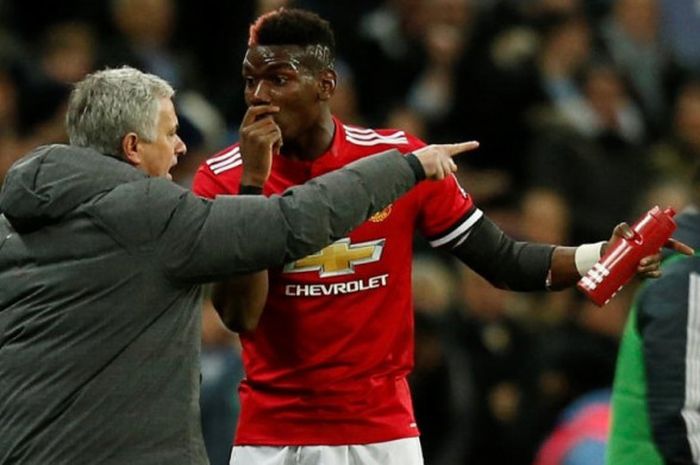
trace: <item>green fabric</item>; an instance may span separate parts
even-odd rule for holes
[[[642,352],[642,339],[637,330],[637,309],[635,304],[631,310],[624,332],[618,357],[612,399],[612,423],[606,455],[606,465],[663,465],[663,461],[653,442],[646,402],[647,387]]]
[[[606,465],[663,465],[664,461],[654,443],[651,431],[650,422],[647,406],[647,383],[643,355],[643,342],[637,326],[638,300],[634,302],[623,335],[617,361],[612,399],[612,421],[606,453]],[[674,254],[663,261],[662,268],[687,256],[679,254]],[[641,288],[637,295],[637,300],[641,292]]]

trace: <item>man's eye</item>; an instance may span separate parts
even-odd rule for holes
[[[283,85],[287,83],[288,82],[288,78],[285,76],[275,76],[274,81],[276,85]]]
[[[250,77],[246,77],[244,78],[246,87],[252,87],[255,85],[255,81],[254,78]]]

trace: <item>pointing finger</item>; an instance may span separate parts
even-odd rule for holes
[[[461,153],[474,150],[479,147],[479,142],[475,141],[470,141],[466,142],[453,144],[446,144],[443,146],[446,150],[446,153],[450,156],[454,156]]]

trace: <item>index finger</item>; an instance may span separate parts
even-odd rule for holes
[[[275,113],[279,111],[279,107],[272,105],[254,105],[249,107],[244,116],[242,122],[243,126],[249,125],[257,120],[259,116],[264,115],[270,113]]]
[[[473,150],[479,147],[479,142],[475,141],[470,141],[466,142],[451,144],[444,144],[442,147],[446,150],[446,154],[452,157],[458,154],[469,151]]]
[[[671,238],[663,245],[666,247],[686,255],[694,255],[695,252],[693,248],[682,242],[675,239]]]

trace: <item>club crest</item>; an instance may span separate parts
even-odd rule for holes
[[[369,221],[374,223],[378,223],[384,221],[390,214],[392,210],[392,206],[390,203],[390,205],[375,214],[369,218]]]

